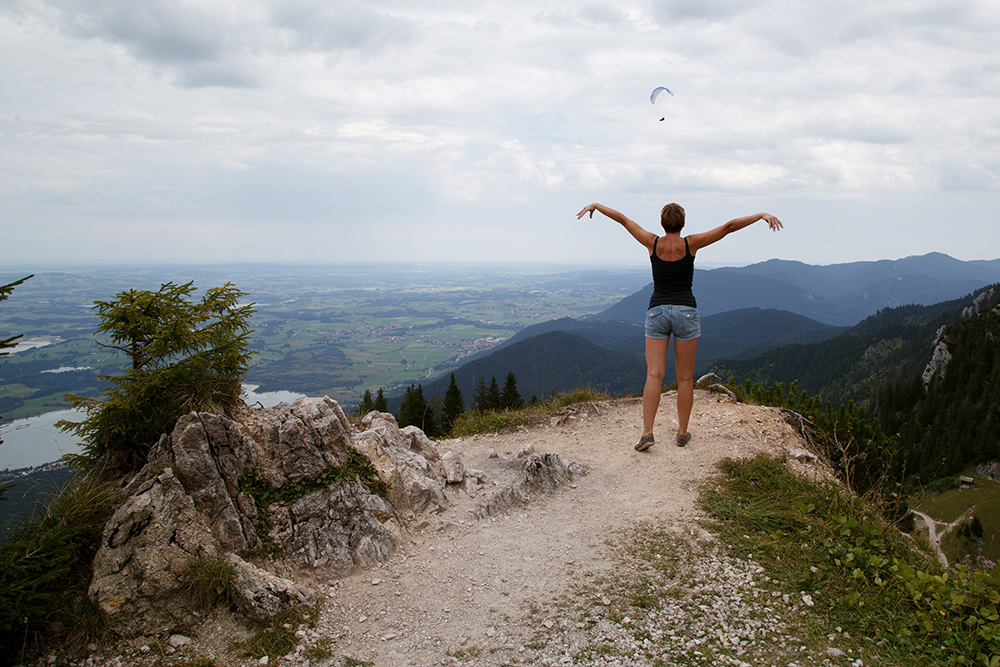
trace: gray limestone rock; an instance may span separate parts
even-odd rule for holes
[[[442,457],[442,461],[445,469],[445,477],[447,482],[453,484],[461,484],[465,478],[465,468],[459,453],[452,451],[446,451]]]
[[[587,469],[582,465],[567,461],[557,454],[533,454],[522,459],[522,471],[516,481],[492,494],[477,506],[473,512],[476,519],[481,520],[507,511],[516,505],[526,502],[535,497],[550,493],[560,485],[586,473]]]
[[[303,400],[242,414],[240,422],[210,413],[189,413],[151,451],[148,464],[125,486],[125,501],[107,525],[96,559],[90,595],[107,615],[112,626],[125,635],[161,633],[170,628],[193,622],[197,611],[186,589],[185,575],[194,563],[224,559],[236,573],[229,589],[230,599],[244,614],[256,619],[266,618],[297,602],[309,602],[316,597],[309,589],[248,563],[242,557],[266,542],[277,560],[273,566],[286,573],[298,568],[321,569],[337,575],[385,562],[402,546],[405,530],[400,520],[401,509],[409,513],[445,507],[443,465],[434,444],[417,428],[400,429],[391,415],[375,413],[365,433],[355,434],[341,407],[331,399]],[[360,452],[370,459],[381,480],[393,486],[386,499],[372,493],[354,475]],[[268,487],[242,488],[252,471],[257,484],[270,485],[269,507],[258,507],[252,495]],[[267,535],[257,533],[266,524]]]
[[[219,546],[206,521],[171,470],[166,468],[146,483],[117,510],[104,529],[101,545],[94,559],[94,571],[89,593],[114,627],[124,634],[159,633],[177,625],[188,623],[194,618],[184,589],[183,578],[188,569],[199,560],[209,560],[219,557]]]
[[[391,505],[400,513],[411,512],[415,514],[427,511],[439,511],[449,505],[444,492],[445,471],[442,459],[435,446],[420,430],[413,427],[398,428],[395,419],[388,413],[370,412],[361,422],[365,430],[354,438],[355,447],[370,459],[377,470],[380,480],[389,487],[388,498]]]
[[[234,605],[248,618],[260,621],[269,619],[290,606],[298,604],[313,604],[317,596],[315,592],[288,579],[277,576],[249,563],[232,553],[224,555],[225,561],[235,572],[230,598]]]

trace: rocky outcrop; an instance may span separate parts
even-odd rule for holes
[[[974,298],[972,303],[964,308],[961,315],[962,319],[969,319],[975,315],[979,314],[983,309],[996,295],[996,287],[991,287],[984,290]]]
[[[978,465],[975,470],[976,474],[993,480],[1000,481],[1000,462],[993,462]]]
[[[355,446],[371,460],[377,470],[380,480],[389,487],[387,499],[396,510],[408,516],[413,516],[421,512],[443,510],[448,504],[444,489],[446,471],[440,455],[434,445],[420,429],[410,425],[400,430],[394,417],[390,413],[370,412],[363,419],[362,426],[365,430],[355,438]]]
[[[101,547],[95,557],[93,578],[89,589],[90,595],[116,628],[124,634],[155,633],[190,622],[196,610],[186,603],[187,595],[183,585],[184,575],[196,561],[216,559],[220,554],[219,542],[213,537],[208,523],[170,468],[165,468],[140,486],[115,513],[104,529]]]
[[[931,359],[925,368],[922,374],[922,378],[925,389],[935,376],[943,377],[951,358],[951,354],[948,348],[948,341],[944,334],[946,327],[942,327],[938,329],[934,343],[934,350]]]
[[[521,459],[521,473],[515,482],[495,492],[477,506],[473,512],[474,518],[481,520],[507,511],[516,505],[527,502],[534,497],[551,492],[558,486],[586,473],[586,467],[568,461],[557,454],[531,454]]]
[[[403,517],[446,507],[444,466],[433,443],[415,427],[400,429],[390,414],[376,413],[366,418],[364,432],[356,433],[336,401],[325,398],[247,412],[239,422],[211,413],[192,413],[181,418],[152,450],[147,464],[125,487],[125,500],[106,527],[95,562],[90,594],[116,629],[125,635],[154,634],[191,622],[198,616],[188,589],[188,573],[200,563],[222,561],[230,568],[229,599],[242,614],[255,619],[268,618],[291,604],[313,601],[315,592],[269,570],[287,573],[304,568],[340,575],[386,561],[402,545],[405,533]]]

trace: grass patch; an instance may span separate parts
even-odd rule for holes
[[[70,647],[78,646],[101,637],[103,630],[101,615],[87,597],[92,564],[104,526],[121,500],[113,484],[99,479],[94,475],[68,485],[37,516],[12,533],[0,549],[0,652],[0,660],[13,660],[44,646],[58,642]]]
[[[518,410],[488,411],[466,411],[457,418],[448,437],[466,437],[482,433],[498,433],[508,431],[514,428],[533,424],[540,418],[576,404],[611,400],[613,398],[607,394],[590,389],[580,389],[560,394],[556,394],[548,401],[539,401]]]
[[[267,624],[261,627],[252,638],[238,644],[238,651],[243,657],[254,658],[258,659],[265,656],[274,659],[294,651],[299,642],[296,631],[303,624],[310,625],[315,622],[318,612],[316,608],[299,605],[288,609],[278,614]]]
[[[343,667],[375,667],[375,663],[371,661],[359,660],[348,656],[344,656],[342,663]]]
[[[469,411],[462,413],[453,424],[449,437],[466,437],[481,433],[499,433],[521,426],[525,426],[531,423],[532,408],[514,411],[491,411],[487,412]]]
[[[205,609],[210,608],[218,600],[226,597],[235,577],[235,569],[221,558],[211,559],[199,558],[190,565],[181,578],[184,587],[195,603]]]
[[[571,583],[570,591],[551,606],[529,608],[530,625],[538,629],[525,645],[524,665],[552,656],[554,645],[572,649],[571,658],[582,664],[721,665],[758,664],[860,664],[893,667],[961,665],[1000,666],[1000,641],[998,577],[994,571],[961,567],[945,572],[863,502],[842,492],[839,486],[813,483],[789,473],[783,461],[763,457],[720,463],[721,474],[706,485],[700,495],[704,531],[694,533],[647,522],[608,538],[612,568]]]
[[[944,573],[926,554],[915,552],[905,538],[859,501],[841,494],[836,487],[808,482],[789,473],[782,462],[761,456],[747,461],[725,461],[720,465],[724,475],[719,483],[708,487],[701,497],[701,505],[713,519],[712,525],[734,554],[746,553],[763,563],[772,579],[784,582],[788,587],[808,592],[814,605],[811,612],[831,626],[843,627],[854,638],[865,638],[870,644],[864,650],[866,664],[932,666],[962,664],[990,665],[1000,653],[998,572],[960,567]]]
[[[985,538],[982,544],[982,556],[994,562],[1000,561],[1000,542],[997,538],[1000,533],[1000,482],[983,477],[976,476],[973,488],[952,488],[943,492],[926,495],[914,506],[938,521],[949,522],[956,521],[968,508],[974,508],[973,514],[981,520]],[[951,562],[959,562],[965,554],[963,545],[956,544],[954,549],[948,548],[949,544],[946,539],[945,550]]]
[[[197,657],[191,659],[178,661],[174,663],[174,667],[217,667],[217,663],[213,659],[201,657]]]

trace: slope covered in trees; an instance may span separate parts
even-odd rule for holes
[[[640,348],[636,354],[627,354],[606,349],[565,331],[551,331],[501,349],[485,357],[466,363],[448,375],[422,385],[425,397],[444,397],[452,374],[463,397],[475,398],[481,381],[489,383],[491,377],[501,381],[511,373],[516,377],[517,389],[521,397],[547,397],[553,393],[587,387],[612,394],[639,390],[646,371]],[[399,400],[389,399],[389,408],[394,410]]]
[[[960,473],[971,465],[1000,460],[1000,323],[1000,290],[995,286],[986,292],[988,296],[980,302],[978,312],[968,311],[941,332],[940,340],[947,352],[942,359],[947,359],[933,375],[916,375],[885,385],[878,391],[873,411],[889,432],[898,432],[901,445],[908,455],[907,468],[912,473],[917,473],[923,481]]]
[[[971,300],[971,295],[960,299],[927,306],[907,306],[885,309],[848,329],[838,336],[819,343],[783,346],[751,359],[739,360],[719,360],[709,365],[709,370],[724,378],[734,377],[741,381],[749,380],[765,386],[778,382],[789,383],[795,381],[810,394],[837,404],[849,401],[868,402],[882,384],[908,379],[921,372],[930,358],[938,329],[956,320]]]

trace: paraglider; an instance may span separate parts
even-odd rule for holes
[[[672,96],[675,95],[668,88],[661,86],[653,90],[650,96],[650,100],[651,104],[655,104],[656,101],[660,94],[665,91]]]
[[[661,86],[653,90],[650,96],[650,103],[655,104],[658,98],[663,92],[667,92],[670,96],[674,96],[674,93],[669,89],[665,87]],[[665,120],[665,117],[661,117],[660,120],[661,121]]]

